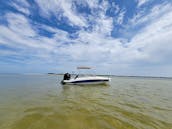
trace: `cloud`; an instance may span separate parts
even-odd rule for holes
[[[30,15],[30,12],[28,8],[29,6],[27,2],[25,1],[20,2],[23,4],[15,3],[16,2],[11,3],[11,6],[18,10],[20,12],[26,15]],[[25,4],[25,2],[26,2],[26,3]]]
[[[46,66],[41,64],[49,64],[46,68],[55,67],[52,69],[57,69],[60,71],[70,70],[78,65],[88,65],[97,67],[100,73],[109,72],[115,74],[140,75],[153,74],[159,69],[167,71],[166,66],[171,69],[170,64],[172,63],[169,59],[171,56],[172,47],[171,43],[172,39],[171,37],[172,33],[172,20],[170,19],[172,16],[172,4],[167,2],[155,5],[150,10],[146,11],[140,10],[124,23],[127,13],[124,8],[120,8],[117,4],[114,4],[117,9],[115,13],[116,17],[108,16],[107,12],[111,7],[110,3],[106,1],[101,2],[88,0],[84,1],[67,1],[50,0],[49,2],[37,0],[37,2],[41,16],[49,22],[51,15],[55,16],[55,21],[67,22],[71,26],[77,26],[81,28],[72,33],[71,33],[56,26],[49,25],[31,18],[28,16],[34,12],[30,11],[22,11],[21,5],[19,6],[15,4],[12,5],[24,14],[9,11],[5,13],[4,18],[7,22],[7,25],[0,24],[0,46],[6,46],[7,50],[0,48],[1,59],[7,60],[6,56],[11,56],[10,60],[34,67],[37,67],[40,63],[41,67]],[[78,2],[78,5],[83,5],[87,6],[92,11],[86,15],[77,11],[75,6],[75,2]],[[115,38],[111,36],[113,30],[116,29],[118,30],[117,26],[122,26],[123,30],[118,38]],[[45,31],[49,34],[50,32],[52,36],[41,35],[40,31]],[[25,4],[29,10],[30,6],[28,3],[23,1],[22,8]],[[141,6],[147,1],[139,1]],[[66,21],[61,17],[66,17],[68,21]],[[71,38],[71,35],[75,35],[75,38]],[[163,75],[167,75],[164,71]],[[27,13],[28,15],[22,15]],[[168,72],[167,74],[172,74]]]
[[[118,25],[121,25],[123,22],[126,11],[122,10],[119,14],[117,19],[116,22]]]
[[[172,39],[170,35],[172,34],[172,20],[171,20],[167,18],[172,17],[172,13],[170,12],[169,12],[158,18],[153,22],[146,26],[141,32],[136,35],[135,36],[132,41],[133,43],[130,45],[132,46],[136,49],[142,49],[143,52],[149,54],[149,61],[153,61],[162,62],[162,59],[168,60],[167,56],[171,55],[171,50],[172,46],[170,42]]]
[[[172,33],[171,34],[172,21],[168,18],[172,17],[171,11],[171,5],[169,4],[164,4],[161,6],[155,6],[150,13],[142,17],[139,22],[143,21],[147,23],[146,25],[142,27],[139,31],[139,33],[135,34],[130,41],[123,44],[120,39],[108,38],[108,37],[104,35],[102,37],[101,33],[97,33],[97,31],[95,31],[91,33],[84,32],[80,32],[79,38],[81,42],[88,42],[87,46],[80,43],[68,46],[66,46],[65,50],[72,55],[74,59],[85,59],[88,61],[92,61],[94,65],[95,64],[105,60],[106,63],[113,64],[118,64],[117,68],[118,66],[119,68],[119,64],[127,64],[128,68],[133,66],[129,64],[133,64],[135,68],[136,67],[140,66],[140,64],[145,64],[144,68],[145,67],[149,68],[150,66],[154,71],[154,65],[159,65],[159,67],[156,67],[157,69],[161,67],[161,65],[167,65],[172,63],[169,60],[171,53],[171,49],[172,47],[170,41],[172,41],[171,37]],[[159,13],[158,11],[154,9],[158,7],[159,7]],[[74,52],[76,51],[74,50],[80,50],[78,51]],[[151,17],[153,18],[148,18]]]
[[[22,36],[33,37],[36,35],[32,28],[29,24],[29,21],[22,15],[20,15],[12,13],[8,13],[7,15],[6,13],[6,17],[8,24],[8,28],[9,26],[10,30],[17,34]]]
[[[33,56],[37,56],[41,58],[43,57],[47,57],[49,54],[49,53],[53,51],[55,47],[59,45],[56,41],[61,40],[59,41],[63,40],[63,35],[66,35],[66,33],[62,31],[53,29],[50,27],[46,28],[46,27],[43,28],[51,30],[57,33],[56,34],[52,39],[44,37],[42,37],[36,33],[36,32],[30,23],[29,23],[27,18],[22,15],[13,13],[7,13],[6,16],[8,22],[8,26],[6,26],[0,25],[0,44],[2,44],[8,46],[12,48],[18,48],[20,51],[17,52],[23,56],[27,55]],[[57,35],[61,37],[59,37],[55,36]]]
[[[151,8],[149,12],[148,13],[144,11],[140,10],[133,18],[132,20],[131,18],[132,26],[134,26],[149,22],[154,21],[163,15],[165,15],[165,13],[169,13],[167,12],[171,11],[171,7],[172,5],[169,3],[164,2],[164,3],[157,5]]]
[[[137,0],[138,4],[138,8],[139,7],[152,0]]]
[[[41,10],[41,15],[45,17],[49,17],[53,14],[54,15],[59,19],[62,17],[64,17],[68,18],[69,22],[73,25],[82,26],[80,27],[85,26],[86,26],[86,22],[85,19],[76,12],[72,5],[72,1],[68,1],[52,0],[47,0],[41,1],[43,0],[38,0],[36,1]]]

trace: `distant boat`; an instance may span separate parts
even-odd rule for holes
[[[69,73],[64,74],[64,77],[62,81],[61,82],[64,86],[65,84],[80,85],[96,85],[94,84],[99,85],[103,85],[101,84],[105,85],[109,83],[108,82],[110,81],[110,78],[108,77],[98,76],[84,75],[86,76],[77,75],[73,78],[71,78]],[[77,67],[77,69],[92,69],[89,67]]]

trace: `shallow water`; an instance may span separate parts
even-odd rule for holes
[[[172,129],[172,80],[170,79],[147,78],[121,77],[113,77],[109,86],[63,86],[59,83],[63,76],[49,75],[0,75],[0,129]]]

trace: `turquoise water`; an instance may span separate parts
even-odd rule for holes
[[[172,79],[148,78],[126,77],[113,77],[109,86],[62,86],[60,83],[62,76],[52,75],[0,75],[0,129],[172,129]]]

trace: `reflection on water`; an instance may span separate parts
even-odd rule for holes
[[[6,76],[0,75],[0,128],[5,129],[55,129],[115,129],[113,128],[122,129],[172,129],[172,80],[168,79],[135,78],[117,77],[113,77],[110,86],[75,86],[69,85],[63,86],[60,84],[61,76],[50,75],[52,76],[44,75],[26,75]]]

